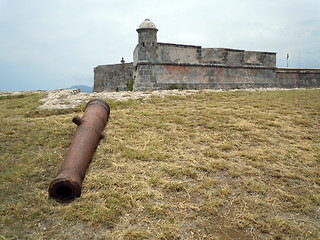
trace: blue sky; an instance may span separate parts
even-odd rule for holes
[[[286,52],[290,54],[289,67],[320,68],[320,0],[218,0],[175,0],[150,0],[146,1],[136,0],[0,0],[0,91],[32,90],[39,89],[59,89],[81,84],[93,86],[93,68],[98,65],[119,63],[123,56],[127,62],[132,61],[132,54],[137,41],[136,29],[145,18],[150,18],[156,25],[159,30],[158,35],[158,42],[176,43],[214,47],[277,52],[277,67],[286,67]]]

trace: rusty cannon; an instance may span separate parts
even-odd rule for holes
[[[82,118],[76,116],[71,120],[78,126],[61,167],[56,178],[50,183],[49,190],[49,196],[60,201],[66,201],[71,200],[76,197],[80,197],[81,194],[82,182],[85,176],[85,173],[91,161],[93,155],[100,141],[104,136],[103,131],[106,125],[110,112],[110,108],[108,104],[102,100],[98,99],[95,99],[88,102],[85,109],[84,114]]]

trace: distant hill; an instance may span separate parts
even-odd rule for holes
[[[92,93],[93,89],[94,88],[86,85],[75,85],[67,89],[76,89],[74,88],[80,89],[81,92]]]

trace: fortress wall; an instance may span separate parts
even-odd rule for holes
[[[251,88],[256,87],[256,88],[265,87],[275,87],[276,73],[276,68],[242,67],[232,67],[208,65],[194,64],[150,64],[148,65],[138,65],[138,68],[143,67],[143,68],[148,67],[148,71],[145,72],[141,71],[142,75],[141,76],[138,72],[134,90],[163,89],[169,89],[172,84],[176,84],[186,89],[221,89]],[[146,72],[147,76],[143,75]]]
[[[221,49],[215,48],[202,48],[201,53],[201,63],[206,64],[222,64],[225,62],[224,57],[225,59],[223,52],[219,50]]]
[[[132,76],[133,63],[125,63],[121,64],[105,65],[100,65],[94,68],[94,85],[93,92],[110,91],[126,91],[127,89],[127,85]]]
[[[276,67],[276,53],[264,52],[249,51],[245,51],[244,54],[244,64],[247,65],[259,66],[268,67],[272,67],[270,68]]]
[[[236,66],[243,65],[244,54],[244,50],[226,49],[222,49],[223,52],[225,52],[225,64],[229,66]]]
[[[133,66],[135,67],[137,64],[139,60],[139,46],[137,45],[134,50],[133,53]]]
[[[299,88],[320,87],[320,69],[286,69],[268,68],[253,66],[228,66],[204,64],[186,64],[150,63],[140,63],[136,66],[134,87],[134,91],[169,89],[172,84],[176,84],[186,89],[230,89],[275,87],[284,88]],[[132,77],[133,63],[126,64],[102,65],[95,67],[94,92],[107,91],[126,91],[128,82]],[[254,57],[262,57],[259,54]]]
[[[199,46],[185,45],[174,44],[162,43],[158,43],[157,46],[157,62],[168,63],[200,63],[201,59],[201,47]]]
[[[282,68],[278,68],[277,71],[277,86],[281,88],[309,88],[320,87],[320,69],[294,69]]]
[[[244,53],[244,63],[248,65],[252,65],[261,66],[262,64],[262,52],[246,51]]]
[[[153,65],[148,63],[139,63],[136,67],[136,69],[134,75],[134,81],[133,90],[135,91],[154,90],[154,88],[153,87],[156,82],[156,78],[153,71]]]
[[[276,67],[276,53],[264,52],[248,51],[231,49],[219,48],[202,48],[201,53],[201,63],[206,64],[218,64],[232,66],[256,66],[273,68]]]
[[[244,51],[244,50],[227,49],[223,48],[202,48],[201,51],[201,63],[206,64],[218,64],[232,66],[236,66],[243,65]]]

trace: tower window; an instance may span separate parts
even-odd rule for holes
[[[143,42],[142,41],[142,46],[145,47],[145,43]]]

